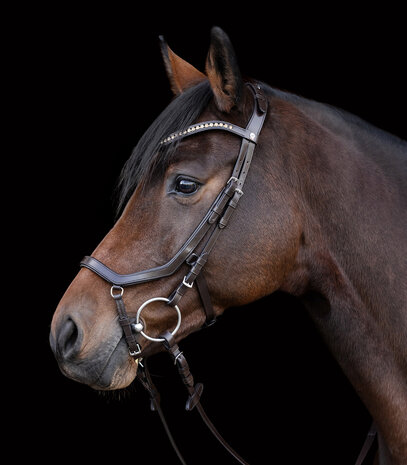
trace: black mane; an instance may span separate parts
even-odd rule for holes
[[[155,120],[141,138],[123,168],[119,180],[118,212],[123,208],[138,185],[147,181],[159,170],[164,170],[168,165],[177,144],[160,145],[161,140],[173,132],[182,130],[195,122],[199,116],[207,106],[213,94],[208,81],[203,82],[187,90],[174,99]]]

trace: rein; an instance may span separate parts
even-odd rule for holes
[[[129,274],[118,274],[95,258],[87,255],[81,262],[79,266],[87,268],[112,285],[110,292],[116,304],[119,319],[130,354],[138,364],[137,378],[149,394],[152,410],[157,411],[172,445],[181,463],[187,465],[171,434],[160,405],[160,396],[151,378],[146,361],[142,357],[141,337],[154,342],[161,343],[170,356],[176,366],[188,393],[186,410],[191,412],[195,407],[202,419],[212,433],[228,452],[242,465],[249,465],[222,437],[207,416],[200,402],[203,386],[200,382],[195,384],[186,359],[176,343],[174,337],[181,325],[182,314],[178,306],[184,294],[196,284],[202,303],[205,319],[203,326],[209,326],[215,323],[216,319],[203,269],[220,234],[226,227],[243,193],[243,187],[251,164],[254,151],[267,114],[268,104],[259,84],[246,83],[254,96],[254,109],[247,126],[243,128],[225,121],[208,121],[192,125],[185,129],[171,134],[161,141],[162,146],[192,135],[210,130],[220,130],[230,132],[242,138],[240,150],[230,178],[218,195],[202,220],[178,251],[166,264]],[[134,323],[128,316],[123,299],[124,288],[173,275],[185,263],[191,268],[169,297],[154,297],[143,303],[137,311]],[[166,331],[158,337],[153,337],[145,333],[141,315],[145,307],[154,301],[161,301],[174,308],[179,319],[173,331]],[[356,463],[361,465],[369,450],[375,435],[371,429]]]

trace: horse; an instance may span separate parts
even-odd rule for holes
[[[51,322],[50,343],[62,373],[97,390],[113,390],[127,388],[142,371],[143,361],[167,347],[180,359],[177,343],[206,324],[212,324],[226,309],[247,305],[279,290],[300,299],[333,355],[372,416],[378,432],[378,448],[375,460],[378,465],[406,465],[407,457],[407,143],[345,111],[242,77],[231,41],[223,29],[213,27],[204,73],[174,53],[161,37],[161,52],[174,98],[143,135],[122,170],[119,181],[120,193],[117,222],[83,264],[59,303]],[[261,321],[251,321],[252,326],[261,325]],[[199,392],[191,393],[192,402]]]

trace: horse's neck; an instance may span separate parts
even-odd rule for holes
[[[297,178],[300,184],[298,194],[306,200],[304,218],[310,237],[323,242],[337,262],[364,303],[371,311],[384,317],[382,309],[389,306],[403,319],[405,332],[407,329],[407,288],[406,284],[407,260],[407,145],[361,125],[354,116],[348,121],[328,108],[324,114],[322,105],[321,110],[313,113],[306,124],[306,147],[296,162],[300,166]]]
[[[303,243],[299,251],[297,267],[287,281],[286,290],[297,289],[335,356],[382,429],[387,444],[401,460],[407,460],[407,302],[407,194],[398,183],[399,173],[394,173],[393,180],[389,175],[393,169],[380,162],[386,143],[382,139],[376,146],[376,154],[368,153],[364,150],[373,150],[375,146],[365,132],[363,141],[359,140],[360,133],[350,124],[336,120],[331,113],[327,112],[328,122],[324,124],[323,114],[309,116],[299,109],[296,115],[298,131],[291,134],[290,171],[295,170],[295,176],[290,175],[303,216]],[[397,164],[401,159],[400,152],[388,143],[388,161],[394,156]],[[294,279],[304,279],[304,270],[307,270],[307,282],[300,293]],[[299,151],[292,151],[293,146],[298,146]]]

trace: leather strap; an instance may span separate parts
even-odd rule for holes
[[[143,364],[139,363],[138,369],[137,378],[145,389],[146,389],[150,396],[151,410],[158,413],[163,426],[169,440],[180,461],[182,465],[187,465],[179,449],[176,444],[164,415],[160,402],[160,395],[151,378],[148,368],[146,359]]]
[[[189,396],[186,403],[186,410],[191,412],[195,407],[202,419],[211,432],[227,451],[239,462],[243,465],[249,465],[223,438],[210,420],[199,401],[203,390],[203,385],[200,383],[194,384],[194,380],[184,354],[176,343],[171,333],[167,332],[160,336],[166,341],[163,344],[177,367],[182,380],[187,389]],[[147,360],[138,366],[138,379],[149,393],[151,402],[151,409],[158,412],[164,428],[171,443],[178,457],[183,465],[187,465],[186,464],[173,438],[160,405],[160,395],[157,389],[153,383],[147,367]],[[354,465],[363,465],[364,462],[375,440],[377,433],[376,423],[372,423],[364,443],[357,459]]]
[[[182,380],[189,394],[186,404],[186,410],[190,411],[195,407],[207,427],[224,448],[242,465],[249,465],[224,439],[210,420],[203,408],[200,402],[200,397],[204,386],[200,383],[195,385],[193,377],[190,371],[189,366],[184,355],[180,350],[173,337],[170,332],[166,332],[159,337],[164,339],[163,345],[176,365]]]
[[[207,213],[188,239],[170,261],[161,266],[129,274],[120,274],[114,271],[95,258],[90,256],[85,256],[80,263],[80,267],[85,267],[89,269],[111,284],[123,287],[134,285],[159,279],[174,274],[187,259],[203,239],[207,233],[212,227],[215,220],[219,215],[218,211],[222,211],[222,205],[225,205],[232,195],[232,190],[236,189],[236,181],[231,179],[215,200]]]
[[[207,327],[212,326],[216,322],[216,318],[209,291],[205,277],[204,272],[201,272],[196,279],[196,283],[199,294],[203,305],[205,316],[205,321],[204,326]]]
[[[137,341],[136,336],[132,330],[132,324],[126,311],[124,303],[122,297],[122,288],[115,286],[113,286],[111,290],[111,295],[115,301],[119,319],[118,318],[119,323],[122,328],[125,339],[129,348],[129,352],[132,357],[137,358],[141,354],[141,350],[140,346]],[[115,293],[113,291],[119,291]]]
[[[358,457],[355,463],[355,465],[362,465],[366,458],[368,453],[370,450],[373,444],[377,434],[377,429],[375,423],[373,422],[369,430],[366,438]]]

